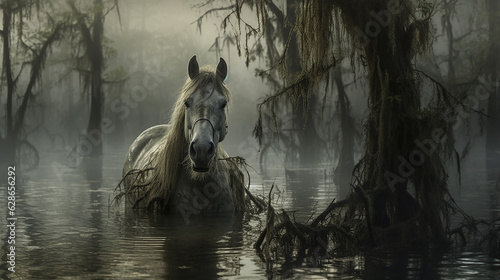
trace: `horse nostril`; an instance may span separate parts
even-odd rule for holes
[[[207,152],[207,154],[209,158],[213,157],[214,153],[215,153],[215,149],[214,144],[213,142],[210,142],[210,146]]]
[[[190,150],[189,148],[190,154],[190,156],[193,160],[196,156],[196,151],[194,147],[194,143],[191,143],[190,146]]]

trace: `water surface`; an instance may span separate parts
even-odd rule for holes
[[[16,214],[18,218],[16,226],[16,274],[6,272],[6,242],[3,242],[1,271],[3,277],[8,276],[15,279],[255,279],[271,278],[310,279],[500,279],[500,260],[489,256],[480,248],[470,247],[445,253],[430,251],[413,253],[376,250],[348,258],[327,258],[311,263],[306,260],[303,264],[286,269],[277,266],[266,272],[266,264],[261,261],[252,247],[265,220],[265,214],[249,217],[229,215],[217,217],[191,217],[188,225],[182,217],[149,214],[125,209],[123,205],[110,207],[116,185],[120,178],[123,156],[119,153],[105,155],[103,162],[102,180],[90,179],[79,169],[65,168],[64,153],[56,151],[42,155],[39,169],[22,175],[22,181],[18,182]],[[251,191],[256,194],[267,195],[271,185],[275,185],[276,208],[294,211],[296,218],[305,221],[323,209],[337,196],[338,190],[325,169],[303,182],[286,181],[283,170],[277,170],[265,179],[253,174]],[[500,192],[494,179],[489,178],[485,168],[471,160],[468,166],[475,166],[477,170],[470,168],[463,172],[463,183],[461,188],[453,188],[453,193],[458,203],[467,211],[479,218],[489,219],[500,216],[499,196]],[[6,217],[6,207],[0,207],[0,216]],[[5,237],[8,233],[4,225],[0,233]],[[0,200],[5,202],[6,194],[2,192]]]

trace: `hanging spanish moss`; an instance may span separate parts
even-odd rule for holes
[[[454,148],[452,128],[461,98],[453,95],[442,86],[415,69],[413,63],[417,55],[424,53],[431,44],[431,25],[432,5],[424,1],[396,1],[382,0],[330,1],[311,0],[302,2],[296,8],[297,19],[289,31],[297,36],[300,53],[301,72],[296,75],[288,75],[287,60],[291,41],[289,36],[281,55],[273,67],[279,70],[286,82],[282,89],[265,99],[258,107],[259,116],[253,133],[262,144],[264,111],[270,108],[272,116],[276,117],[274,110],[284,97],[307,108],[309,98],[319,84],[325,84],[327,90],[331,73],[345,54],[349,54],[353,71],[364,71],[369,85],[369,95],[368,100],[369,114],[364,123],[364,156],[355,167],[351,181],[351,192],[346,200],[334,203],[311,224],[302,227],[291,221],[286,213],[277,214],[269,204],[267,226],[257,245],[262,250],[269,252],[273,245],[280,244],[290,237],[290,244],[300,244],[299,248],[303,249],[315,242],[313,236],[324,234],[334,239],[338,246],[344,247],[352,243],[372,246],[392,244],[396,245],[417,246],[423,242],[443,242],[447,244],[450,236],[449,221],[450,215],[456,211],[456,205],[448,192],[446,162],[456,157],[459,166],[460,161]],[[434,84],[430,101],[422,102],[423,84]],[[266,18],[268,8],[272,8],[271,2],[263,1],[267,4],[256,10],[258,19]],[[262,32],[266,22],[259,19],[259,27],[253,29]]]

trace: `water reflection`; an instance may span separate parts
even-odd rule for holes
[[[89,186],[89,193],[88,191],[90,205],[88,210],[89,214],[88,220],[89,230],[89,234],[98,233],[103,226],[102,218],[103,210],[103,205],[101,189],[102,187],[102,158],[97,159],[93,159],[89,162],[87,162],[86,173]],[[85,266],[89,272],[96,272],[102,269],[102,265],[103,261],[95,261],[100,259],[100,252],[103,251],[101,238],[95,238],[95,235],[86,239],[86,245],[87,251],[85,255]]]
[[[351,189],[350,185],[351,181],[352,173],[348,173],[344,172],[345,173],[339,173],[335,175],[334,180],[335,185],[338,186],[338,199],[342,199],[346,198],[349,193]]]
[[[89,182],[98,182],[102,181],[103,171],[102,172],[103,165],[103,161],[102,157],[86,157],[82,159],[82,167],[83,171],[86,176],[86,177]]]
[[[137,263],[155,263],[156,276],[165,277],[169,279],[215,279],[222,276],[235,276],[240,274],[240,265],[239,260],[243,244],[243,239],[241,217],[237,216],[207,216],[191,218],[188,225],[182,217],[176,216],[152,215],[141,212],[128,212],[135,217],[126,217],[128,221],[122,232],[129,248],[129,253],[133,253]]]
[[[239,275],[238,250],[242,245],[242,236],[240,231],[233,231],[233,221],[235,224],[242,223],[227,217],[202,217],[191,222],[189,225],[176,223],[171,226],[165,244],[165,251],[164,258],[166,265],[166,274],[174,279],[215,279],[221,276],[234,276]]]
[[[81,172],[85,169],[54,169],[53,163],[62,158],[59,154],[43,155],[39,170],[29,173],[18,190],[18,213],[16,274],[8,276],[15,279],[46,279],[57,278],[80,279],[221,279],[261,279],[267,276],[280,279],[284,276],[277,272],[266,272],[266,265],[261,262],[252,247],[259,234],[259,227],[265,222],[265,214],[255,217],[250,221],[237,216],[201,217],[192,217],[187,225],[183,218],[126,210],[123,206],[108,207],[114,195],[113,190],[120,177],[123,157],[121,152],[114,156],[108,155],[99,163],[90,166],[95,172]],[[455,254],[430,251],[411,253],[385,252],[374,251],[348,258],[325,258],[318,261],[295,264],[291,269],[284,273],[292,279],[321,279],[328,278],[361,279],[451,279],[459,278],[494,279],[500,271],[500,261],[485,254],[468,249],[464,249]],[[297,211],[295,216],[302,221],[307,220],[313,211],[322,211],[337,195],[337,187],[320,172],[286,179],[284,172],[263,184],[253,185],[250,191],[267,196],[272,183],[285,190],[281,195],[283,202],[276,207]],[[464,172],[463,186],[455,198],[467,211],[480,218],[498,217],[500,210],[498,199],[499,192],[487,177],[483,169]],[[5,278],[6,245],[3,241],[0,275]],[[5,207],[0,207],[0,216],[6,217]],[[6,237],[6,229],[2,227],[1,237]],[[65,171],[60,177],[55,173],[59,170]],[[5,201],[5,194],[1,193],[0,200]]]
[[[297,210],[304,212],[310,212],[311,208],[314,204],[314,199],[318,194],[318,190],[319,180],[318,175],[314,172],[308,169],[297,169],[293,170],[286,170],[286,177],[287,191],[290,191],[291,195],[290,196],[291,200],[290,202],[292,209]]]
[[[297,215],[309,218],[311,213],[323,210],[334,198],[339,199],[338,189],[332,182],[326,168],[320,168],[316,169],[300,169],[286,170],[285,174],[286,190],[288,194],[282,199],[286,201],[286,208],[297,212]]]
[[[410,253],[402,251],[390,252],[389,251],[369,252],[364,259],[364,279],[440,279],[438,267],[443,257],[443,253],[435,250],[430,250],[428,251],[414,253]]]

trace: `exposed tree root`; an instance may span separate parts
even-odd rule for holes
[[[318,259],[326,255],[331,257],[348,256],[354,255],[362,250],[379,246],[419,250],[432,243],[428,236],[428,232],[421,225],[426,224],[424,211],[419,211],[406,220],[394,223],[387,227],[374,227],[370,219],[368,199],[360,187],[351,186],[354,190],[346,199],[339,201],[333,200],[326,209],[308,222],[304,223],[296,221],[284,210],[276,211],[271,204],[271,195],[274,185],[269,194],[265,227],[253,246],[262,260],[271,266],[280,260],[284,260],[283,265],[299,264],[307,257]],[[433,244],[447,248],[451,246],[465,246],[472,236],[481,236],[477,245],[487,246],[491,256],[498,256],[500,252],[500,218],[490,222],[482,220],[477,220],[466,214],[451,199],[450,203],[459,215],[463,216],[463,221],[456,229],[446,231],[447,242]],[[488,231],[484,234],[478,229],[479,225],[488,226]]]

